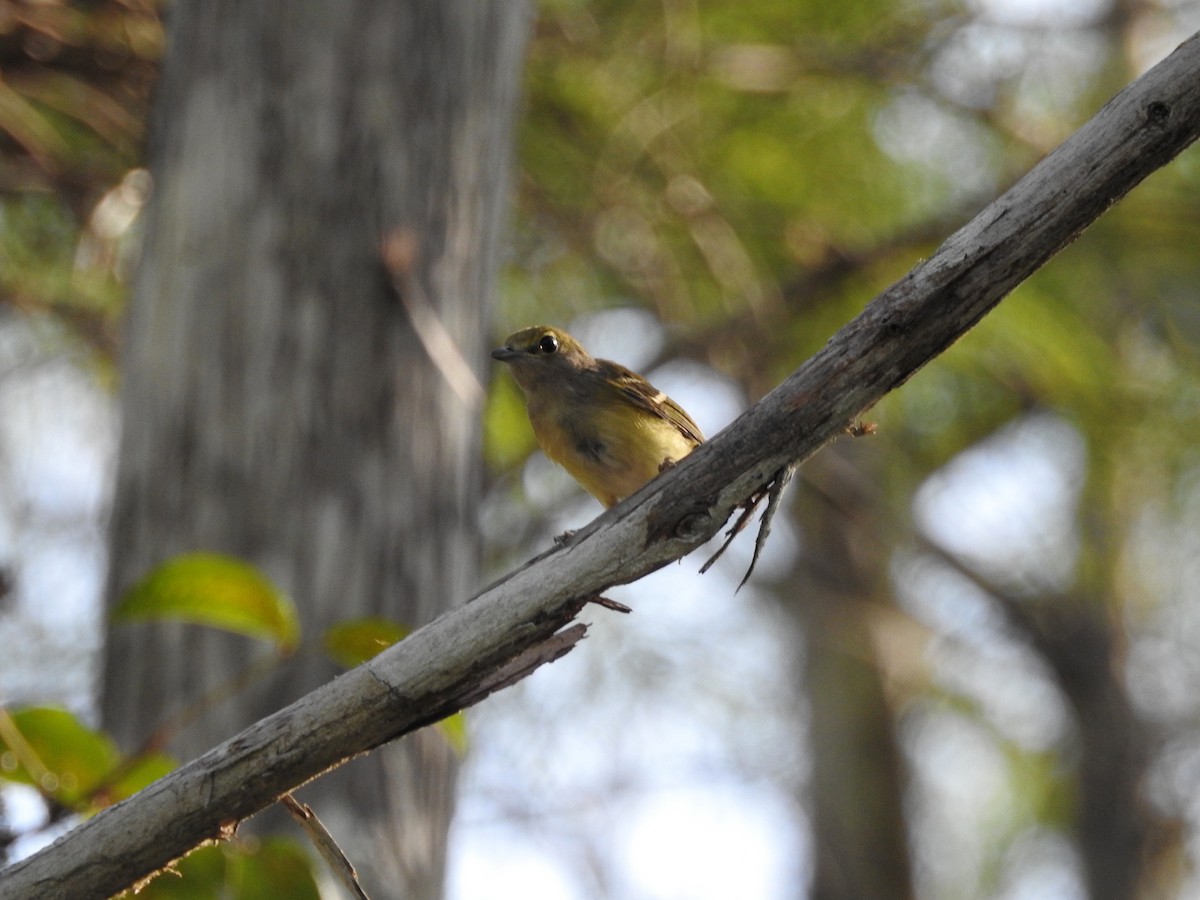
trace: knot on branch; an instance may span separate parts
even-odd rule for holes
[[[706,536],[712,521],[712,518],[708,511],[690,513],[680,520],[676,525],[674,533],[678,539],[690,542]]]
[[[1171,109],[1167,103],[1160,101],[1152,101],[1146,108],[1146,119],[1148,124],[1152,126],[1160,127],[1166,124],[1170,117]]]
[[[895,312],[889,312],[881,321],[882,328],[890,338],[896,338],[904,335],[908,330],[907,326]]]

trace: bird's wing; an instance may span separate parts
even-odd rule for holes
[[[598,370],[607,382],[616,386],[624,399],[640,409],[670,422],[688,439],[698,445],[704,441],[700,428],[682,408],[663,392],[654,387],[644,379],[625,367],[607,360],[598,360]]]

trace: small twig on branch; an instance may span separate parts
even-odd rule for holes
[[[542,665],[553,662],[562,657],[586,636],[587,626],[581,623],[577,623],[556,633],[544,641],[523,651],[480,682],[476,689],[462,696],[460,700],[463,707],[474,705],[492,693],[512,685],[526,677]]]
[[[632,608],[627,605],[598,594],[591,598],[589,602],[619,613],[628,614],[632,613]]]
[[[358,900],[371,900],[359,882],[357,872],[336,841],[307,804],[302,804],[293,797],[291,793],[285,793],[278,802],[288,811],[303,830],[335,877],[350,894]]]
[[[743,504],[741,513],[726,535],[726,539],[721,546],[701,567],[700,573],[704,575],[724,553],[739,533],[743,530],[764,496],[768,501],[767,507],[762,516],[751,561],[743,577],[735,591],[740,591],[752,574],[770,533],[772,521],[777,510],[783,490],[794,474],[796,466],[789,464],[776,471],[769,482],[755,493]]]
[[[417,273],[420,256],[420,240],[411,228],[398,228],[387,234],[381,240],[380,257],[389,276],[394,291],[406,312],[413,330],[431,361],[442,374],[446,382],[465,404],[472,408],[482,407],[486,392],[462,351],[423,288]]]

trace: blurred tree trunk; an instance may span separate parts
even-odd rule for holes
[[[812,770],[807,800],[812,816],[815,868],[811,896],[817,900],[910,900],[914,895],[904,806],[904,767],[894,729],[895,715],[889,703],[867,618],[870,607],[886,590],[886,548],[879,541],[870,511],[872,505],[856,488],[844,447],[834,444],[806,465],[802,482],[806,487],[795,507],[803,542],[794,573],[777,595],[785,610],[793,617],[804,637],[795,643],[802,657],[797,664],[808,705]]]
[[[476,505],[480,482],[478,379],[485,348],[528,14],[525,2],[453,0],[411,2],[240,0],[175,3],[152,149],[155,191],[124,349],[122,407],[124,424],[111,535],[110,603],[151,567],[178,552],[202,549],[237,555],[258,565],[293,598],[301,612],[306,646],[286,667],[179,734],[170,749],[188,759],[336,673],[319,651],[324,628],[353,617],[380,615],[417,627],[475,587],[478,555]],[[455,759],[437,735],[418,735],[320,781],[306,795],[371,882],[387,884],[386,895],[419,898],[440,895]],[[130,750],[173,711],[236,674],[263,651],[250,641],[194,627],[118,627],[108,636],[103,687],[103,723]],[[380,258],[382,239],[405,234],[400,263],[409,273],[394,284]]]
[[[1140,797],[1153,745],[1147,723],[1141,720],[1122,682],[1124,655],[1122,631],[1113,614],[1120,604],[1103,587],[1117,581],[1109,570],[1096,580],[1099,599],[1067,593],[1023,598],[1010,593],[926,537],[926,542],[941,558],[986,591],[1052,671],[1074,715],[1077,734],[1074,750],[1076,806],[1072,822],[1089,896],[1095,900],[1127,900],[1140,896],[1167,896],[1171,891],[1159,888],[1159,879],[1170,879],[1169,872],[1157,872],[1155,855],[1172,847],[1172,827]],[[1104,546],[1099,538],[1092,540],[1092,548]]]
[[[1053,670],[1075,714],[1078,733],[1077,807],[1074,825],[1090,897],[1094,900],[1132,900],[1138,896],[1149,831],[1163,827],[1144,807],[1139,793],[1146,775],[1147,753],[1145,724],[1138,717],[1119,679],[1122,663],[1118,636],[1106,611],[1117,607],[1070,597],[1056,597],[1018,606],[1009,602],[1010,619],[1029,628],[1027,634]]]

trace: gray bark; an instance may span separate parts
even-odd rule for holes
[[[525,2],[463,0],[294,2],[289,0],[176,3],[152,149],[155,189],[122,361],[123,434],[111,536],[110,602],[164,558],[197,548],[233,554],[257,564],[294,599],[301,613],[307,643],[285,668],[179,734],[169,748],[186,760],[325,681],[336,672],[320,651],[320,633],[333,622],[376,614],[419,627],[476,586],[479,549],[475,515],[480,476],[478,397],[449,357],[458,352],[482,378],[499,229],[507,195],[510,140],[529,14]],[[349,769],[311,801],[337,838],[353,849],[357,830],[380,842],[354,858],[407,897],[438,896],[452,799],[453,754],[437,739],[397,746]],[[103,721],[126,749],[134,749],[170,713],[241,670],[264,649],[243,639],[194,626],[114,627],[104,660]],[[402,231],[412,252],[399,292],[381,260],[381,242]],[[439,322],[457,351],[430,352],[413,321]]]

